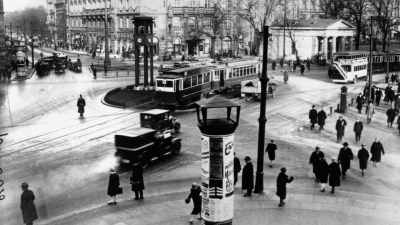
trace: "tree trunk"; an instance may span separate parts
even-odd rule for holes
[[[382,51],[385,52],[386,50],[386,44],[387,36],[387,32],[383,32],[383,40],[382,44],[383,42]]]
[[[211,39],[211,50],[210,55],[211,53],[211,58],[214,58],[215,54],[215,48],[216,40],[216,36],[212,36]]]
[[[356,33],[357,31],[355,38],[355,50],[359,50],[359,48],[361,33],[362,32],[361,29],[360,24],[357,25],[357,29]]]

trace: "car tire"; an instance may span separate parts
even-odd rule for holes
[[[180,123],[176,123],[174,127],[175,132],[177,133],[181,132],[180,131],[181,126]]]
[[[180,153],[181,149],[181,142],[179,141],[175,141],[177,142],[172,143],[172,147],[171,154],[176,155],[178,155]]]

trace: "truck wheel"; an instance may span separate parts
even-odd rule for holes
[[[178,155],[180,153],[181,147],[181,142],[179,141],[177,141],[172,144],[172,149],[171,153],[174,155]]]
[[[180,123],[176,123],[174,129],[176,133],[179,133],[180,131],[181,126]]]

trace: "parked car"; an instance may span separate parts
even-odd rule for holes
[[[75,72],[82,72],[82,67],[81,63],[79,59],[78,60],[74,60],[72,58],[69,62],[69,69],[74,71]]]
[[[176,133],[180,132],[181,125],[178,119],[172,117],[169,110],[159,109],[153,109],[151,110],[145,111],[140,113],[140,121],[141,127],[145,127],[149,128],[162,130],[169,129],[174,129]]]

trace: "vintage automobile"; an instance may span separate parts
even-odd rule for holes
[[[176,133],[180,132],[181,125],[178,119],[172,117],[169,110],[159,109],[153,109],[151,110],[145,111],[140,113],[140,121],[141,127],[145,127],[149,128],[162,130],[169,129],[174,129]]]
[[[246,101],[251,101],[249,100],[253,99],[261,98],[261,81],[260,83],[259,79],[253,79],[251,80],[246,80],[241,82],[241,95],[246,98]],[[267,85],[267,95],[272,95],[270,96],[275,97],[276,88],[278,85],[274,83],[270,82],[268,82]]]
[[[69,69],[74,71],[75,72],[81,72],[82,70],[82,66],[80,60],[72,60],[72,58],[69,62]]]
[[[53,56],[49,56],[47,57],[43,57],[42,61],[46,63],[48,63],[49,67],[52,68],[53,68],[54,64],[54,58]]]
[[[40,60],[35,64],[35,69],[37,73],[41,75],[48,74],[50,73],[51,66],[49,65],[50,64],[44,61]]]
[[[170,153],[176,155],[180,153],[181,147],[181,139],[176,137],[171,134],[170,130],[166,130],[162,132],[159,130],[153,130],[155,129],[141,127],[132,129],[123,133],[119,133],[115,135],[115,144],[116,150],[115,155],[118,159],[121,165],[126,164],[131,164],[135,162],[139,162],[145,169],[151,161],[156,159],[166,154]]]

